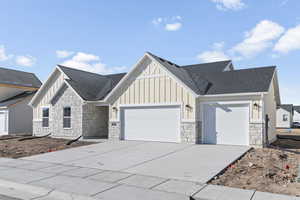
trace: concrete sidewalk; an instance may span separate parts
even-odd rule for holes
[[[205,185],[191,197],[184,195],[179,195],[174,192],[168,192],[154,191],[143,189],[142,188],[125,185],[120,186],[94,196],[81,195],[63,192],[58,189],[54,189],[26,184],[22,184],[0,179],[0,199],[3,200],[100,200],[136,200],[140,199],[151,200],[178,200],[182,199],[198,200],[267,200],[299,200],[299,197],[268,193],[249,190],[245,190],[221,186],[211,185]],[[187,185],[183,186],[185,190]],[[179,182],[176,186],[180,186]]]

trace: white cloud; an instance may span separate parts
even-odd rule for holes
[[[280,36],[284,32],[284,28],[278,24],[274,22],[268,20],[264,20],[260,22],[254,27],[254,28],[245,34],[245,38],[243,41],[232,48],[231,51],[233,54],[237,53],[245,57],[250,57],[256,55],[256,54],[261,52],[272,45],[272,41]]]
[[[65,58],[71,56],[74,52],[63,50],[57,50],[56,52],[56,56],[59,58]]]
[[[88,62],[97,61],[101,59],[97,56],[92,54],[82,53],[84,52],[79,52],[72,58],[74,61],[81,62]]]
[[[34,65],[36,61],[36,58],[33,57],[29,55],[25,56],[17,56],[16,59],[16,64],[20,65],[21,66],[29,67]]]
[[[165,29],[168,31],[175,31],[179,30],[182,26],[182,24],[178,22],[177,23],[167,24],[165,25]]]
[[[160,17],[156,18],[152,20],[152,24],[153,24],[158,27],[163,26],[166,31],[175,31],[179,30],[182,26],[182,17],[178,15],[177,16],[165,17],[164,18]]]
[[[244,4],[242,0],[210,0],[214,3],[216,3],[216,5],[217,9],[222,10],[239,10],[245,7],[245,2]]]
[[[217,42],[212,45],[212,50],[206,51],[203,52],[197,55],[197,59],[201,61],[202,62],[212,62],[228,60],[230,59],[228,55],[223,51],[224,45],[225,47],[225,42],[223,41],[221,42]]]
[[[10,56],[6,54],[6,51],[4,46],[2,44],[0,47],[0,61],[4,61],[8,60]]]
[[[152,23],[155,25],[159,25],[161,22],[162,24],[163,18],[159,17],[154,19],[153,18]]]
[[[274,48],[275,51],[282,53],[287,53],[290,51],[300,49],[300,25],[296,26],[296,27],[288,29],[286,32],[279,40],[275,45]]]
[[[223,51],[219,50],[214,50],[210,51],[205,51],[198,55],[197,58],[198,59],[203,62],[214,62],[218,61],[229,60],[229,58]]]
[[[103,74],[107,74],[123,72],[128,68],[124,66],[111,67],[107,67],[107,65],[101,62],[99,56],[94,55],[81,52],[77,52],[72,58],[63,62],[62,65],[86,71]]]

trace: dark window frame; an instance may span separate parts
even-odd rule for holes
[[[50,112],[50,108],[48,107],[42,107],[42,127],[45,128],[49,128],[49,122]]]
[[[72,127],[71,118],[72,120],[72,111],[71,106],[67,106],[63,107],[63,128],[66,129],[71,129]],[[68,111],[65,109],[69,109]]]

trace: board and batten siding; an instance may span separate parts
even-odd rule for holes
[[[33,120],[38,121],[42,119],[42,108],[50,105],[49,103],[51,99],[56,93],[60,88],[64,82],[64,73],[63,75],[60,71],[56,71],[54,75],[50,81],[47,85],[46,88],[43,89],[44,94],[42,94],[37,104],[37,105],[34,106],[33,111]],[[49,116],[51,119],[51,112],[50,110],[50,116]]]
[[[156,62],[152,61],[137,77],[122,94],[117,99],[110,107],[110,121],[119,121],[119,107],[121,105],[132,105],[136,104],[141,105],[156,105],[181,104],[181,117],[182,121],[191,121],[195,120],[195,98],[192,93],[184,87],[177,81],[172,77]],[[191,109],[185,108],[185,104],[191,106]],[[112,110],[113,106],[114,107],[118,108],[117,110]]]

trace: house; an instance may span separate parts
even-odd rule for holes
[[[276,106],[280,104],[280,99],[276,67],[264,67],[239,70],[235,70],[231,61],[227,61],[181,66],[147,52],[127,74],[100,75],[60,66],[57,67],[29,104],[33,107],[34,135],[43,135],[50,132],[56,137],[62,137],[75,138],[81,135],[85,137],[98,137],[107,135],[111,139],[154,141],[186,143],[197,143],[243,145],[262,146],[266,143],[275,140],[276,112]],[[267,115],[270,120],[265,120]]]
[[[279,128],[291,128],[293,125],[293,115],[294,111],[293,106],[292,104],[283,104],[278,106],[277,105],[277,109],[276,113],[277,117],[276,127]]]
[[[299,122],[300,124],[300,106],[295,106],[293,107],[294,109],[293,122]]]
[[[26,72],[3,68],[0,68],[0,135],[15,134],[32,134],[32,108],[28,104],[32,97],[42,84],[35,74]]]

